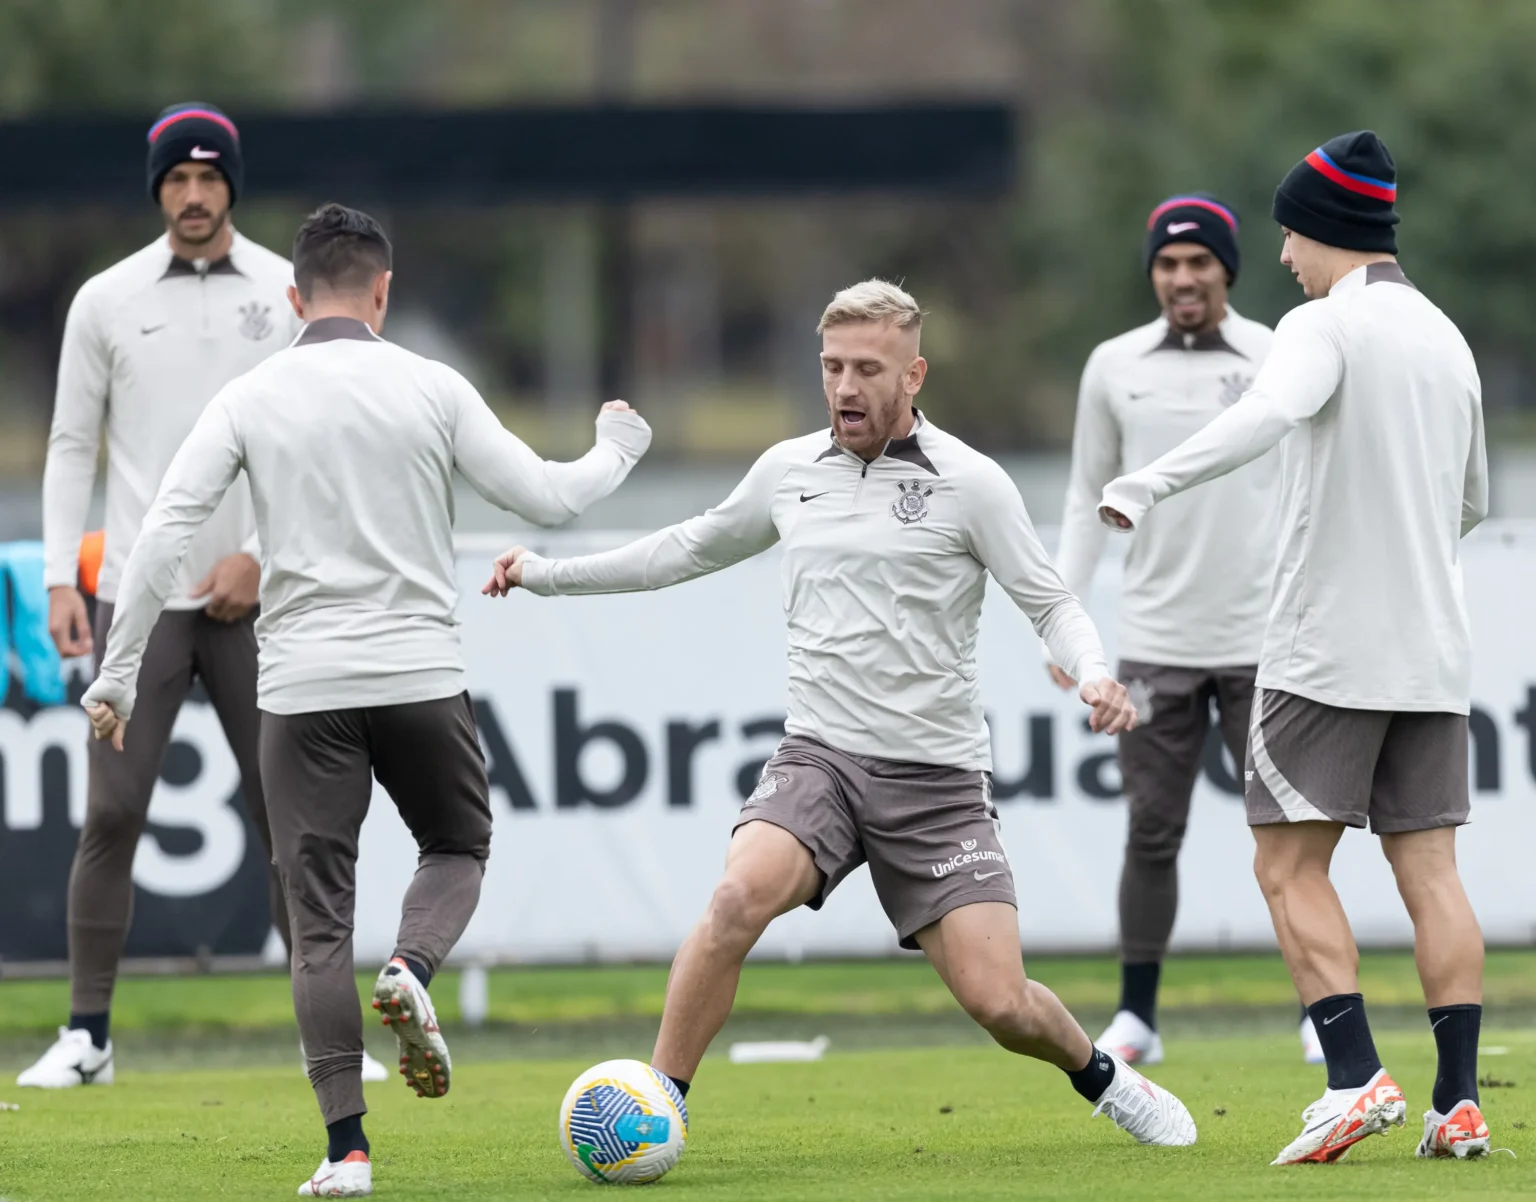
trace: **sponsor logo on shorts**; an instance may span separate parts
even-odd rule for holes
[[[748,798],[745,804],[749,805],[766,800],[775,794],[781,786],[786,785],[789,779],[786,775],[775,772],[770,772],[764,774],[756,788]]]
[[[993,862],[1007,865],[1006,855],[998,851],[982,850],[971,852],[964,852],[949,859],[929,866],[935,878],[942,878],[949,875],[958,869],[962,869],[974,864]]]

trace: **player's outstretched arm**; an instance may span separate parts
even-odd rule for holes
[[[228,387],[209,404],[169,466],[124,568],[101,670],[82,698],[98,739],[111,738],[118,750],[136,699],[136,681],[147,640],[176,581],[187,546],[239,475],[242,453],[229,408]]]
[[[964,507],[966,529],[971,552],[1012,598],[1045,643],[1051,658],[1073,682],[1081,682],[1078,695],[1091,708],[1090,723],[1093,730],[1116,734],[1132,728],[1137,717],[1124,688],[1110,676],[1101,641],[1095,627],[1078,599],[1068,590],[1044,550],[1016,487],[999,466],[978,456],[979,464],[958,485]]]
[[[1344,367],[1338,309],[1326,301],[1315,301],[1290,311],[1276,327],[1271,350],[1252,387],[1238,401],[1186,441],[1141,470],[1113,481],[1104,489],[1099,511],[1104,524],[1115,530],[1131,531],[1152,506],[1168,497],[1236,470],[1272,449],[1288,433],[1323,407],[1336,390]]]
[[[479,494],[492,503],[541,526],[554,526],[569,521],[618,488],[651,444],[651,429],[627,403],[615,400],[603,405],[596,420],[596,441],[592,449],[575,462],[545,461],[515,435],[506,430],[475,389],[457,373],[444,366],[453,424],[454,463]]]
[[[763,455],[727,499],[706,513],[604,553],[561,560],[547,560],[521,547],[515,547],[496,559],[491,579],[481,592],[502,597],[514,586],[542,595],[608,593],[658,589],[714,572],[770,548],[779,537],[771,515],[772,496],[789,465],[781,444]]]

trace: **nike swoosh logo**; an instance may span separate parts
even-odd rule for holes
[[[1168,225],[1166,231],[1169,235],[1173,235],[1184,232],[1197,230],[1201,227],[1198,222],[1186,222],[1176,223]]]
[[[141,326],[141,334],[146,336],[166,327],[166,323],[159,323],[161,324],[150,326]]]
[[[205,150],[199,146],[195,146],[189,151],[191,158],[198,160],[211,160],[220,158],[220,152],[216,150]]]
[[[1328,1018],[1324,1019],[1324,1026],[1329,1025],[1334,1021],[1352,1011],[1353,1007],[1352,1006]]]
[[[806,495],[803,491],[799,498],[802,503],[810,501],[822,496],[827,495],[828,490],[816,494]]]
[[[1147,390],[1143,391],[1133,391],[1128,393],[1128,399],[1133,401],[1145,398],[1152,395],[1152,390]]]
[[[1440,1019],[1433,1023],[1432,1024],[1432,1031],[1444,1022],[1448,1020],[1449,1015],[1445,1015]]]
[[[1007,870],[999,870],[986,873],[974,872],[973,875],[977,881],[982,881],[1001,874]]]

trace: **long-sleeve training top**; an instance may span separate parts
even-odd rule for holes
[[[1125,560],[1119,612],[1119,654],[1130,661],[1198,668],[1257,664],[1263,637],[1278,537],[1276,497],[1279,463],[1277,453],[1165,502],[1139,523]],[[1269,351],[1273,331],[1230,310],[1216,329],[1197,335],[1173,330],[1164,317],[1097,346],[1082,375],[1057,563],[1066,586],[1086,603],[1108,532],[1097,516],[1102,490],[1115,476],[1140,470],[1188,438],[1232,405],[1252,384]]]
[[[474,388],[458,372],[378,338],[363,322],[334,316],[309,323],[294,344],[224,388],[211,402],[171,464],[127,564],[100,677],[87,696],[129,715],[143,649],[190,540],[243,469],[249,478],[263,554],[258,701],[264,711],[286,714],[441,699],[463,691],[464,673],[455,612],[458,595],[452,538],[452,473],[456,468],[486,500],[544,526],[564,522],[616,488],[649,446],[650,429],[635,413],[600,414],[595,447],[575,463],[547,463],[503,427]]]
[[[294,278],[288,261],[236,233],[228,257],[209,263],[177,259],[165,236],[87,281],[76,294],[66,321],[43,487],[43,516],[46,584],[50,587],[76,584],[80,544],[92,497],[103,425],[107,440],[105,544],[97,596],[115,602],[124,564],[172,458],[213,396],[225,385],[289,344],[301,326],[284,293]],[[188,594],[219,559],[241,551],[257,554],[249,492],[240,481],[190,545],[181,574],[167,598],[168,609],[195,609],[207,602]]]
[[[1327,296],[1293,309],[1277,326],[1271,352],[1250,393],[1199,433],[1143,470],[1110,483],[1101,501],[1137,523],[1162,499],[1233,470],[1283,441],[1279,560],[1258,676],[1258,684],[1343,708],[1468,713],[1472,640],[1464,601],[1459,542],[1488,512],[1488,482],[1479,378],[1471,351],[1453,323],[1410,284],[1394,261],[1363,266],[1339,280]]]
[[[717,571],[783,542],[783,601],[788,624],[789,692],[786,731],[815,737],[842,751],[902,761],[990,770],[990,738],[982,710],[976,659],[978,625],[988,572],[1005,589],[1063,665],[1079,679],[1096,680],[1108,673],[1097,632],[1046,556],[1015,486],[998,464],[919,417],[910,436],[889,442],[881,456],[869,463],[844,449],[824,431],[780,443],[763,454],[733,493],[715,509],[610,552],[565,560],[526,559],[522,586],[541,595],[618,592],[661,588]]]

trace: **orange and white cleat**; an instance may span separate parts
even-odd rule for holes
[[[1453,1107],[1449,1115],[1443,1115],[1432,1109],[1424,1114],[1424,1135],[1415,1155],[1420,1158],[1447,1158],[1470,1159],[1488,1156],[1490,1149],[1489,1130],[1477,1104],[1470,1100],[1463,1100]]]
[[[363,1197],[372,1195],[371,1163],[366,1152],[354,1151],[338,1162],[323,1160],[311,1179],[300,1186],[297,1192],[299,1196],[330,1197]]]
[[[1390,1127],[1404,1125],[1406,1115],[1406,1101],[1400,1088],[1383,1067],[1364,1087],[1329,1091],[1303,1112],[1304,1131],[1271,1163],[1277,1165],[1308,1163],[1333,1163],[1343,1158],[1356,1143],[1368,1136],[1387,1133]]]
[[[429,993],[400,958],[394,958],[381,972],[375,984],[373,1007],[380,1012],[384,1025],[394,1028],[400,1051],[400,1073],[420,1097],[439,1098],[448,1093],[451,1077],[451,1062],[446,1042],[441,1035]]]

